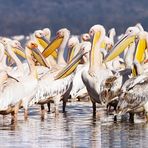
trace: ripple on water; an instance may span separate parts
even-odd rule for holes
[[[46,115],[46,119],[43,121],[40,120],[39,106],[34,107],[30,109],[30,115],[28,121],[24,121],[23,116],[23,111],[20,111],[18,119],[18,124],[15,126],[10,126],[10,116],[6,117],[6,119],[3,124],[2,116],[0,122],[0,147],[10,147],[17,148],[24,147],[22,148],[30,147],[34,148],[43,147],[62,148],[77,147],[81,147],[85,148],[90,147],[97,148],[101,147],[104,148],[108,147],[119,148],[119,147],[124,148],[140,148],[147,147],[148,143],[148,125],[138,119],[135,124],[130,124],[127,122],[123,123],[119,122],[116,123],[112,122],[112,117],[108,117],[103,113],[102,109],[97,109],[99,110],[96,118],[92,118],[92,113],[91,104],[87,102],[84,103],[80,102],[75,103],[68,103],[67,112],[63,114],[61,112],[58,117],[51,113]],[[98,116],[101,115],[101,118]]]

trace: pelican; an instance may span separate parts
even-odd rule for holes
[[[135,72],[136,77],[134,77],[130,79],[125,82],[121,89],[122,94],[118,97],[120,98],[119,101],[117,108],[117,112],[120,114],[124,114],[128,112],[131,114],[130,119],[132,121],[134,121],[134,113],[137,112],[142,111],[139,109],[143,108],[146,113],[146,117],[148,122],[148,113],[147,115],[148,110],[147,89],[146,89],[148,85],[148,73],[140,63],[142,56],[143,58],[142,54],[144,54],[144,52],[145,48],[141,48],[142,46],[140,46],[141,42],[142,42],[144,44],[146,43],[141,41],[145,41],[148,46],[148,34],[144,32],[141,32],[139,35],[139,41],[137,45],[137,49],[135,53],[135,57],[133,63],[133,65]],[[139,57],[141,56],[141,58]],[[140,56],[139,55],[140,53]]]
[[[93,108],[93,115],[97,114],[96,113],[96,103],[103,104],[103,101],[101,97],[101,92],[100,90],[102,81],[103,81],[107,78],[112,75],[112,72],[110,70],[106,69],[102,63],[102,55],[100,51],[101,45],[104,40],[105,36],[105,28],[101,25],[96,25],[92,27],[89,32],[91,36],[94,35],[93,43],[90,55],[89,58],[90,56],[89,70],[87,71],[83,71],[82,74],[82,79],[87,89],[89,95],[91,99]]]
[[[80,44],[79,41],[78,37],[76,36],[71,36],[73,37],[69,37],[71,38],[69,39],[67,44],[68,50],[67,59],[67,63],[69,63],[72,59],[73,56],[76,55],[79,49]]]
[[[52,53],[53,53],[56,48],[58,48],[58,55],[56,63],[54,65],[53,62],[51,60],[48,62],[51,62],[50,67],[51,65],[51,71],[56,71],[60,70],[65,66],[67,65],[66,60],[64,58],[64,52],[66,48],[67,43],[70,36],[70,31],[68,29],[64,28],[63,28],[58,31],[57,30],[56,37],[53,41],[54,42],[49,43],[46,38],[45,35],[40,33],[39,35],[37,34],[36,33],[36,37],[40,39],[40,41],[45,42],[47,46],[46,47],[42,53],[45,58],[46,58]],[[44,108],[42,105],[42,109],[44,110]],[[48,106],[50,106],[49,103]]]
[[[148,73],[143,73],[141,74],[139,73],[141,71],[137,68],[139,67],[135,65],[139,72],[138,72],[139,76],[138,74],[136,77],[131,78],[125,82],[121,89],[121,94],[119,96],[119,101],[117,106],[116,111],[119,115],[122,115],[126,113],[130,113],[130,121],[134,122],[134,113],[141,112],[145,111],[146,115],[147,122],[148,120],[148,99],[147,101],[148,94],[147,90],[148,84]]]
[[[53,70],[51,71],[55,71],[60,69],[67,64],[64,58],[64,53],[66,45],[68,41],[70,35],[70,31],[68,29],[64,28],[62,29],[60,29],[57,33],[56,39],[52,42],[50,44],[49,39],[49,37],[47,37],[51,34],[49,34],[49,30],[47,29],[43,29],[43,33],[41,32],[36,32],[35,35],[37,39],[39,39],[40,44],[45,48],[43,52],[43,55],[46,57],[48,57],[49,64],[51,69]],[[59,48],[58,57],[57,56],[57,61],[56,61],[51,57],[53,56],[49,56],[48,50],[51,53],[54,53],[54,50],[57,48]],[[62,39],[58,45],[58,46],[53,44],[57,44],[56,42],[60,39]],[[50,103],[48,103],[48,110],[50,113]],[[42,105],[41,107],[44,113],[44,106]],[[51,48],[49,48],[53,46],[55,48],[52,48],[52,52],[51,52]]]
[[[105,41],[106,45],[105,49],[108,51],[113,47],[114,43],[114,38],[116,34],[115,28],[111,28],[108,32],[108,36],[105,37]]]
[[[51,100],[53,100],[55,105],[55,113],[58,114],[59,110],[58,111],[58,106],[61,99],[65,100],[62,102],[65,103],[68,98],[67,99],[67,94],[69,97],[69,93],[71,89],[73,77],[73,71],[76,67],[78,63],[78,59],[79,61],[81,57],[90,51],[91,44],[89,42],[85,42],[81,45],[81,49],[80,50],[70,63],[65,67],[62,70],[51,73],[49,73],[46,75],[41,78],[43,79],[40,79],[38,88],[37,89],[36,94],[33,98],[30,104],[30,105],[36,103],[40,104],[44,104],[50,101]],[[64,111],[64,108],[66,104],[62,106]]]
[[[88,70],[89,64],[89,53],[84,56],[83,57],[81,62],[77,67],[75,71],[75,75],[74,75],[72,88],[70,92],[71,99],[73,100],[77,98],[80,100],[80,98],[88,97],[87,96],[87,91],[85,86],[82,80],[81,73],[82,75],[83,70]],[[74,50],[74,55],[77,54],[81,45],[82,44],[78,42],[78,38],[76,37],[71,37],[68,43],[68,47],[73,47],[73,49],[69,51],[73,52]],[[83,42],[82,43],[86,41],[90,40],[90,38],[89,34],[85,33],[84,35],[83,33],[81,37]]]
[[[114,46],[109,54],[105,57],[104,61],[105,63],[113,59],[117,56],[118,56],[120,50],[120,53],[128,47],[128,45],[130,45],[126,55],[125,57],[125,61],[126,67],[121,68],[120,63],[118,63],[118,60],[119,59],[115,59],[114,63],[117,60],[117,61],[116,65],[119,64],[119,69],[116,69],[114,66],[112,70],[115,71],[116,74],[115,75],[110,77],[104,81],[104,84],[102,89],[105,95],[106,102],[108,105],[106,106],[110,105],[114,107],[114,110],[116,107],[119,93],[122,86],[127,79],[129,79],[129,75],[131,75],[132,62],[133,60],[135,49],[135,44],[134,42],[135,38],[134,34],[135,34],[139,33],[139,29],[136,28],[136,31],[135,28],[128,28],[125,34]],[[129,68],[131,69],[126,69]]]
[[[35,68],[32,60],[30,50],[29,52],[27,48],[25,51],[26,52],[26,56],[30,69],[30,74],[25,76],[20,68],[20,66],[18,66],[18,70],[19,68],[21,73],[22,72],[21,76],[20,74],[20,79],[18,80],[12,77],[10,78],[8,77],[1,85],[0,103],[0,114],[4,114],[3,115],[11,113],[12,117],[12,118],[11,122],[14,123],[17,119],[17,114],[22,102],[22,99],[26,98],[33,94],[34,93],[37,86],[37,77],[36,70]],[[18,61],[16,58],[15,54],[12,52],[10,44],[7,44],[6,48],[7,48],[8,53],[9,53],[16,63],[18,63]]]
[[[140,63],[144,60],[144,53],[146,46],[147,48],[146,42],[147,44],[147,33],[143,31],[139,32],[139,31],[137,28],[133,27],[126,31],[125,37],[124,37],[120,40],[117,43],[113,48],[112,53],[107,56],[105,60],[109,59],[110,58],[115,54],[119,53],[119,50],[121,53],[121,50],[125,50],[126,47],[129,46],[129,48],[126,54],[125,60],[126,64],[126,67],[132,69],[132,75],[133,77],[137,75],[137,71],[141,71],[140,70],[142,66],[138,66],[136,63],[137,66],[133,66],[133,62]],[[107,91],[107,87],[105,88],[104,88],[107,92],[106,93],[110,99],[107,99],[114,101],[115,96],[116,97],[121,95],[120,94],[122,91],[122,87],[125,88],[125,87],[128,83],[133,83],[134,78],[129,79],[129,77],[127,77],[131,72],[127,73],[128,72],[125,68],[125,72],[120,73],[120,75],[119,76],[115,76],[113,81],[111,83],[110,81],[110,86]],[[130,119],[133,120],[133,114],[130,114]],[[117,101],[119,97],[118,97],[116,101],[115,107],[116,109],[117,102],[119,101]],[[135,41],[137,42],[135,45]],[[137,40],[139,41],[136,41]]]
[[[29,67],[27,63],[23,63],[23,65],[21,62],[15,55],[13,52],[14,51],[9,51],[10,55],[12,55],[12,53],[15,57],[16,65],[18,65],[11,70],[12,71],[8,70],[7,71],[10,77],[11,76],[17,79],[21,78],[20,77],[20,72],[19,72],[17,67],[19,67],[19,71],[21,68],[21,74],[24,73],[26,74],[24,75],[28,75],[29,73]],[[18,50],[16,51],[15,52],[26,58],[22,53],[21,49],[22,50],[24,50],[21,46],[21,44],[17,41],[11,41],[11,47]],[[41,54],[36,43],[30,41],[30,42],[27,43],[27,48],[33,52],[34,52],[40,55]],[[38,78],[39,78],[50,71],[49,70],[47,67],[39,66],[35,66],[37,71]],[[24,114],[25,121],[28,117],[28,105],[29,99],[23,99],[22,104],[21,106],[25,109]],[[41,55],[40,59],[43,59],[43,61],[45,60],[43,56]]]

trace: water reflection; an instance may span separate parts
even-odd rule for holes
[[[30,148],[46,147],[67,148],[72,147],[74,148],[79,147],[88,148],[86,147],[98,148],[100,147],[105,148],[110,147],[117,148],[121,147],[122,148],[132,148],[132,147],[136,148],[147,147],[148,143],[148,125],[141,122],[133,124],[125,123],[114,123],[105,117],[101,117],[101,123],[98,116],[97,116],[95,120],[92,116],[91,104],[85,102],[85,104],[81,102],[76,104],[69,104],[67,108],[67,113],[63,114],[62,113],[57,117],[54,116],[54,114],[47,114],[47,119],[44,121],[40,121],[39,108],[35,107],[30,112],[30,116],[29,120],[25,122],[23,119],[23,112],[19,112],[19,120],[17,126],[9,126],[9,117],[7,117],[4,124],[2,121],[2,116],[0,122],[0,147],[32,147]]]

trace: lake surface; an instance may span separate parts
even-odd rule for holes
[[[20,111],[18,119],[18,122],[16,126],[10,126],[10,116],[5,117],[4,122],[2,116],[0,118],[0,147],[27,148],[25,147],[32,148],[39,148],[43,147],[56,148],[79,148],[77,147],[85,148],[89,147],[90,148],[109,148],[107,147],[114,148],[144,148],[148,147],[148,124],[144,123],[143,120],[137,118],[135,123],[133,124],[126,122],[119,122],[115,123],[112,121],[112,117],[108,117],[103,113],[102,109],[98,108],[98,112],[96,118],[93,118],[92,115],[91,103],[87,102],[73,102],[68,104],[66,109],[67,111],[65,114],[61,113],[57,116],[54,115],[54,113],[46,114],[45,120],[41,122],[40,115],[40,110],[39,106],[32,107],[30,110],[29,117],[28,121],[24,121],[23,116],[23,111]]]

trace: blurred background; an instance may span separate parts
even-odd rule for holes
[[[104,25],[106,29],[110,29],[111,27],[115,27],[117,31],[117,34],[124,32],[127,27],[135,24],[139,22],[143,25],[145,29],[148,29],[148,0],[130,0],[132,1],[126,0],[85,0],[73,0],[75,1],[69,0],[0,0],[0,35],[9,36],[22,34],[27,35],[37,29],[45,27],[49,27],[54,34],[57,30],[63,27],[66,27],[71,30],[72,34],[78,34],[82,33],[87,32],[89,28],[93,25],[98,23]]]

